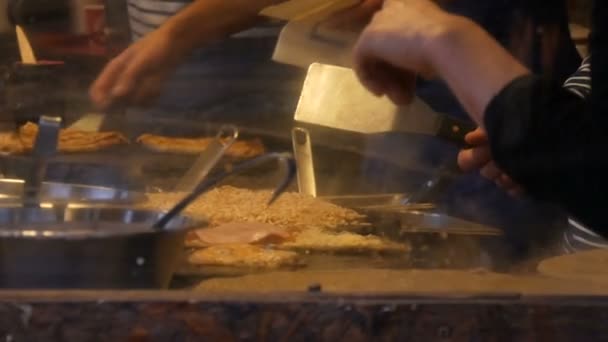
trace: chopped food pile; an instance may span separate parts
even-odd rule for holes
[[[378,236],[357,234],[349,231],[352,227],[359,227],[365,225],[366,217],[353,210],[335,205],[320,199],[297,193],[286,193],[271,206],[265,205],[273,192],[269,190],[252,190],[223,186],[209,192],[197,200],[185,210],[185,214],[195,218],[208,219],[209,227],[190,233],[186,240],[186,246],[195,249],[189,256],[189,263],[196,265],[215,265],[263,268],[274,268],[287,266],[302,265],[301,253],[307,254],[316,252],[363,253],[406,253],[409,249],[406,244],[394,242]],[[147,208],[166,210],[176,203],[185,194],[175,193],[149,194],[149,201],[143,205]]]
[[[269,190],[251,190],[225,186],[210,191],[196,201],[186,209],[186,214],[196,217],[204,217],[208,219],[211,227],[227,223],[242,222],[251,222],[271,224],[287,230],[300,230],[312,228],[331,229],[337,229],[347,226],[360,225],[364,223],[365,217],[355,211],[345,208],[305,195],[297,193],[285,193],[271,206],[267,206],[267,202],[273,192]],[[168,209],[184,196],[179,193],[162,193],[160,194],[150,194],[147,206],[154,209]]]

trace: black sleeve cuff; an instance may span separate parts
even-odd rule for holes
[[[604,128],[608,127],[602,114],[592,112],[587,106],[585,101],[556,84],[552,84],[537,76],[530,75],[516,79],[502,90],[491,102],[486,110],[484,121],[493,157],[498,166],[514,180],[525,188],[528,195],[534,198],[561,204],[569,213],[582,219],[584,223],[592,227],[608,228],[603,209],[608,194],[608,178],[604,172],[608,167],[608,156],[606,149],[608,138]]]

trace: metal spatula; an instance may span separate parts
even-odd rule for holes
[[[469,132],[475,129],[474,125],[436,112],[421,100],[417,98],[409,105],[405,107],[397,107],[387,98],[376,97],[361,85],[352,69],[316,63],[309,67],[295,115],[295,120],[302,123],[365,134],[376,134],[394,132],[401,133],[431,135],[447,139],[460,144],[464,144],[464,136]]]
[[[61,122],[61,118],[57,117],[41,116],[39,122],[39,130],[34,143],[32,157],[32,164],[30,169],[25,178],[23,201],[24,206],[38,207],[40,200],[40,188],[46,173],[48,160],[57,152]]]

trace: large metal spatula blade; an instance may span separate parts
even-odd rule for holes
[[[403,107],[396,106],[387,97],[376,97],[361,85],[352,69],[316,63],[309,67],[295,115],[295,121],[358,133],[369,134],[399,132],[437,136],[462,143],[466,133],[474,129],[473,125],[449,117],[436,112],[420,99],[416,98],[410,105]]]

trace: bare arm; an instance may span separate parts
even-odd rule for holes
[[[376,95],[387,95],[394,101],[398,103],[406,102],[411,99],[414,75],[432,76],[437,75],[445,81],[466,110],[478,124],[482,124],[484,111],[491,99],[510,82],[518,77],[530,72],[487,33],[475,23],[466,18],[450,14],[444,11],[430,0],[385,0],[383,9],[375,15],[371,23],[362,34],[355,49],[355,69],[361,81]]]
[[[156,98],[165,80],[183,60],[195,49],[206,45],[253,25],[258,20],[258,14],[263,8],[281,1],[277,0],[196,0],[173,16],[157,29],[151,32],[124,51],[107,65],[90,88],[90,98],[100,109],[106,109],[117,103],[134,104],[144,104]]]
[[[258,13],[264,8],[285,0],[196,0],[169,20],[160,28],[176,39],[176,49],[184,51],[190,51],[195,48],[220,39],[251,26],[260,20]]]
[[[430,43],[431,58],[434,71],[441,76],[473,119],[481,126],[483,125],[483,117],[485,110],[490,102],[506,85],[510,84],[513,80],[530,72],[486,32],[481,28],[469,20],[462,17],[450,17],[442,34]]]

